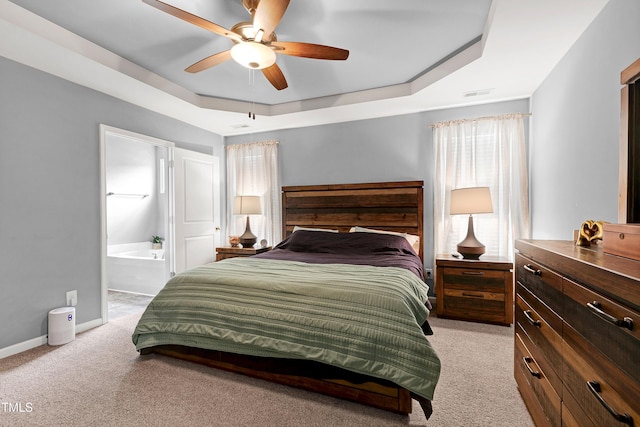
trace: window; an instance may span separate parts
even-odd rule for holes
[[[247,195],[260,196],[262,214],[250,217],[252,231],[257,237],[258,242],[265,238],[270,246],[277,243],[281,240],[281,208],[278,163],[278,141],[268,141],[246,144],[231,145],[226,147],[227,157],[227,230],[229,235],[241,235],[244,231],[246,218],[239,215],[233,215],[234,196]]]
[[[449,200],[451,189],[484,186],[490,187],[494,213],[474,215],[474,226],[476,237],[486,246],[486,254],[513,259],[513,244],[515,239],[529,237],[528,181],[526,166],[523,114],[514,114],[505,116],[437,123],[433,125],[436,170],[434,192],[434,241],[436,254],[455,253],[457,244],[466,236],[468,219],[466,215],[449,215]]]

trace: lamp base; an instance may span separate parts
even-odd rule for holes
[[[458,253],[462,255],[464,259],[468,259],[477,260],[481,255],[485,253],[485,246],[476,239],[474,232],[473,223],[473,219],[470,214],[469,218],[467,235],[464,240],[458,243],[457,248]]]
[[[485,252],[485,246],[477,247],[469,247],[465,246],[457,245],[457,252],[461,254],[464,260],[465,259],[478,260]]]
[[[252,232],[250,226],[249,216],[247,216],[246,223],[245,232],[239,237],[239,241],[241,245],[245,248],[253,247],[257,241],[257,237]]]

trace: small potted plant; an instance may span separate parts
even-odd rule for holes
[[[153,237],[152,235],[152,249],[156,250],[157,249],[162,249],[162,243],[164,239],[163,237],[154,235]]]

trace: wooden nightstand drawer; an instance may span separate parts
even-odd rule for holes
[[[498,270],[486,270],[467,268],[444,268],[443,271],[445,281],[449,289],[453,288],[483,292],[498,292],[504,294],[505,290],[505,280],[506,272]]]
[[[463,289],[444,289],[444,310],[446,316],[464,319],[491,322],[503,322],[505,317],[505,294],[467,290]]]

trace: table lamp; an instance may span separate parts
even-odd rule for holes
[[[240,215],[247,215],[246,221],[245,233],[238,237],[241,245],[246,248],[253,247],[257,241],[257,237],[251,232],[249,215],[257,215],[261,214],[260,197],[258,196],[236,196],[234,200],[234,206],[233,213]]]
[[[485,246],[477,240],[474,233],[473,218],[472,214],[489,213],[493,212],[490,192],[488,187],[473,187],[456,189],[451,191],[450,206],[450,215],[469,214],[467,236],[457,246],[457,251],[466,259],[479,259],[480,256],[485,253]]]

